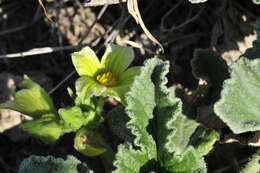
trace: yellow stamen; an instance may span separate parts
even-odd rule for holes
[[[116,84],[116,79],[111,72],[105,72],[107,73],[102,73],[97,75],[96,78],[97,81],[101,84],[107,86],[112,86]]]

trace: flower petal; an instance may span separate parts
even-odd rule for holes
[[[99,60],[96,55],[94,51],[89,47],[86,47],[81,50],[82,51],[72,53],[72,59],[73,65],[74,65],[76,70],[80,76],[86,75],[87,76],[94,76],[99,69],[100,68],[100,64]]]
[[[139,75],[140,71],[140,68],[142,67],[134,66],[136,67],[132,67],[128,69],[124,72],[121,74],[120,75],[118,79],[119,80],[118,84],[119,86],[124,85],[128,85],[132,84],[133,81],[135,76]]]
[[[82,101],[87,98],[91,97],[95,95],[95,96],[99,96],[104,93],[104,92],[106,89],[106,87],[101,85],[94,80],[93,78],[87,76],[83,76],[78,79],[77,80],[75,86],[76,84],[76,92],[80,99],[81,97]]]
[[[112,75],[118,76],[130,65],[134,58],[134,52],[132,48],[128,47],[124,47],[112,44],[108,44],[110,45],[107,45],[106,50],[102,58],[101,63],[101,68],[107,72],[111,72],[114,74]]]

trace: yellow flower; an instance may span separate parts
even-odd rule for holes
[[[132,83],[135,76],[139,74],[140,67],[135,67],[127,68],[132,62],[134,58],[134,52],[132,48],[128,47],[124,47],[112,44],[109,44],[106,48],[106,50],[100,62],[95,53],[90,47],[85,47],[81,51],[72,53],[72,61],[75,68],[80,77],[76,82],[76,91],[78,96],[83,99],[88,98],[94,96],[111,96],[122,102],[124,104],[125,93],[129,90],[129,88]]]

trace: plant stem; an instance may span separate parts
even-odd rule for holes
[[[113,162],[115,158],[115,154],[111,147],[108,144],[106,147],[107,151],[100,156],[103,163],[105,169],[107,173],[110,173],[112,171],[113,167]]]

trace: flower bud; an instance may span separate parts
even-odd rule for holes
[[[100,155],[106,151],[106,145],[104,140],[101,134],[98,132],[94,130],[83,127],[84,128],[79,129],[75,137],[74,142],[74,148],[81,153],[87,156],[96,156]]]

